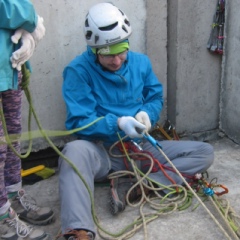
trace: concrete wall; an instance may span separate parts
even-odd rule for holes
[[[225,45],[225,52],[223,60],[222,75],[222,81],[221,102],[220,127],[228,136],[230,138],[236,142],[240,144],[240,129],[239,125],[240,113],[240,64],[239,52],[240,46],[240,30],[239,12],[240,0],[234,0],[232,1],[227,1],[226,18],[226,29],[225,36],[226,34]]]
[[[146,3],[147,14],[146,25],[146,31],[145,35],[146,39],[146,53],[150,58],[152,62],[153,69],[156,74],[164,87],[164,95],[165,103],[163,110],[161,114],[159,123],[162,124],[166,120],[167,116],[167,84],[167,37],[167,0],[147,0]]]
[[[200,1],[180,0],[182,1],[170,0],[168,2],[168,93],[168,117],[175,126],[178,132],[187,134],[212,130],[218,128],[219,122],[219,99],[220,79],[221,73],[220,69],[221,63],[221,57],[216,55],[209,53],[206,47],[210,34],[213,15],[216,10],[216,1],[210,1],[206,0]]]
[[[239,117],[239,83],[238,79],[239,75],[238,59],[236,50],[239,45],[239,31],[235,31],[239,26],[237,10],[240,0],[232,0],[228,21],[233,22],[227,29],[228,36],[223,66],[223,72],[221,76],[221,67],[222,61],[221,56],[212,54],[206,49],[217,1],[165,0],[113,0],[112,2],[121,8],[129,17],[134,31],[130,39],[130,46],[133,51],[138,51],[148,54],[152,61],[153,69],[164,86],[165,104],[160,123],[164,122],[168,118],[175,125],[179,133],[191,134],[218,131],[219,127],[233,138],[240,142],[239,135],[239,129],[237,125]],[[62,70],[74,57],[84,51],[86,47],[82,31],[84,19],[88,9],[96,3],[105,1],[91,0],[87,1],[79,0],[58,0],[54,1],[32,0],[38,12],[44,19],[47,32],[45,37],[39,44],[31,60],[33,70],[30,87],[33,98],[33,104],[43,128],[51,130],[65,130],[64,124],[65,120],[65,106],[61,95],[62,77]],[[34,139],[33,151],[48,148],[48,143],[42,138]],[[23,109],[23,131],[27,131],[28,105],[25,98]],[[72,137],[51,138],[58,147],[62,145]],[[24,141],[22,145],[23,151],[28,145]],[[33,121],[33,130],[39,129]]]
[[[230,138],[240,144],[240,129],[239,125],[240,113],[240,98],[239,94],[240,86],[240,74],[238,50],[240,47],[240,24],[238,14],[239,0],[226,1],[226,17],[224,47],[224,53],[223,57],[209,52],[206,47],[210,34],[213,17],[216,11],[216,6],[218,1],[194,1],[184,0],[180,1],[168,0],[168,54],[167,87],[167,117],[176,127],[178,132],[189,136],[195,133],[202,140],[208,139],[211,135],[216,137],[216,132],[223,131]]]

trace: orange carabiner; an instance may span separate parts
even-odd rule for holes
[[[215,186],[220,187],[224,190],[220,192],[216,192],[214,193],[218,196],[220,196],[224,194],[228,193],[228,188],[223,185],[220,184]]]

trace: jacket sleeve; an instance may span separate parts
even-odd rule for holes
[[[32,4],[29,0],[0,0],[0,14],[1,18],[0,23],[0,28],[12,30],[14,30],[18,28],[22,28],[27,31],[29,32],[33,32],[35,30],[37,22],[38,17],[33,5]]]
[[[88,73],[83,71],[77,70],[73,67],[69,66],[64,69],[63,75],[63,97],[66,103],[67,117],[65,125],[68,130],[79,128],[89,125],[88,127],[76,133],[76,135],[80,136],[85,139],[92,138],[101,140],[106,139],[110,136],[116,135],[116,132],[119,131],[117,123],[117,116],[111,113],[107,114],[102,118],[103,116],[98,115],[97,110],[97,104],[95,98],[92,93],[90,84],[87,77]],[[95,121],[98,121],[93,124],[91,124]]]
[[[146,56],[147,61],[146,66],[147,66],[144,78],[143,100],[143,105],[139,111],[145,111],[149,116],[152,126],[156,124],[159,119],[160,115],[163,105],[163,87],[161,83],[156,76],[152,69],[152,66],[150,61],[148,57]]]

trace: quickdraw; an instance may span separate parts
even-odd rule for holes
[[[207,44],[207,49],[211,52],[222,55],[223,53],[224,34],[225,15],[225,0],[218,0],[217,3],[217,9],[215,15],[214,13],[212,28],[211,32],[210,37]]]

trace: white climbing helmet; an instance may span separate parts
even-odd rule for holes
[[[97,48],[115,44],[122,41],[126,39],[131,35],[132,31],[130,23],[127,16],[119,9],[111,3],[99,3],[90,8],[85,20],[84,31],[86,41],[89,46]]]

